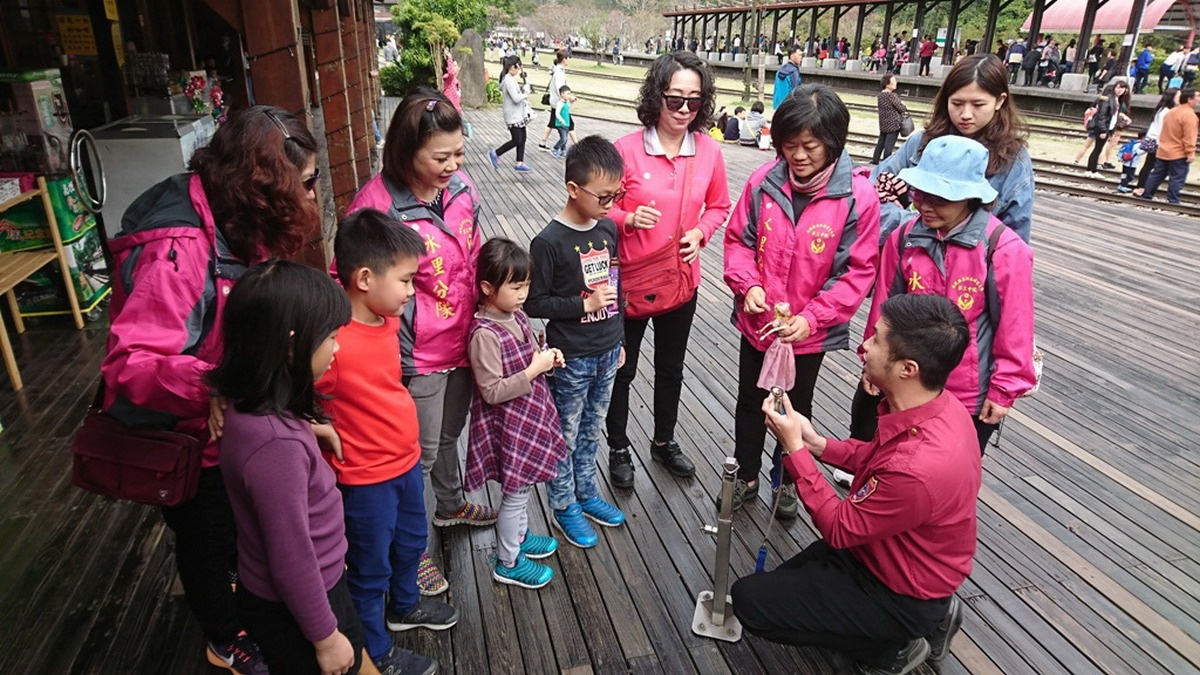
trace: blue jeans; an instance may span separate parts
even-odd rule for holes
[[[1145,186],[1143,198],[1148,200],[1153,198],[1158,188],[1165,178],[1168,182],[1168,186],[1166,198],[1169,203],[1179,204],[1182,188],[1186,180],[1189,170],[1189,161],[1185,158],[1171,160],[1157,159]]]
[[[365,633],[367,652],[375,662],[387,655],[392,647],[392,637],[385,626],[384,607],[385,594],[390,596],[391,609],[403,615],[416,606],[419,596],[416,580],[419,559],[427,544],[428,528],[424,504],[422,471],[420,462],[399,477],[378,484],[359,486],[339,485],[343,497],[348,548],[346,556],[348,586]]]
[[[555,151],[560,151],[565,152],[568,144],[569,128],[565,127],[555,127],[559,134],[559,141],[551,148]]]
[[[598,495],[596,483],[596,456],[600,443],[601,429],[611,398],[621,348],[619,344],[608,352],[591,356],[567,359],[565,366],[554,371],[554,376],[548,380],[555,402],[568,454],[558,465],[556,477],[549,482],[548,497],[551,509],[561,510],[578,501],[584,501]]]

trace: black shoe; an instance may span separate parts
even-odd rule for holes
[[[425,628],[433,630],[445,630],[454,626],[458,622],[459,614],[455,608],[444,602],[425,597],[421,597],[416,606],[403,615],[388,608],[385,614],[385,622],[388,629],[394,632],[400,632],[418,628]]]
[[[1113,164],[1109,162],[1104,162],[1106,163],[1101,164],[1101,168],[1107,170],[1112,170],[1116,168],[1117,167]]]
[[[684,456],[680,447],[676,441],[672,440],[662,445],[651,443],[651,455],[654,460],[664,465],[672,475],[685,478],[693,476],[695,472],[695,465]]]
[[[393,647],[390,653],[375,664],[382,675],[434,675],[438,669],[437,662],[430,658],[399,647]]]
[[[634,467],[632,462],[631,453],[627,447],[622,449],[611,449],[609,453],[609,473],[612,486],[620,488],[632,488],[634,484]]]
[[[856,665],[856,675],[905,675],[920,666],[928,657],[930,650],[929,643],[923,638],[916,638],[910,642],[896,654],[895,660],[891,665],[883,667],[870,666],[860,663]]]
[[[953,638],[960,628],[963,620],[963,606],[957,595],[951,597],[947,613],[944,618],[927,638],[931,649],[927,660],[931,663],[941,663],[947,655]]]

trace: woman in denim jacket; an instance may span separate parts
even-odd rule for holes
[[[992,54],[978,54],[963,59],[956,64],[937,93],[932,116],[924,128],[913,133],[898,151],[874,169],[870,177],[876,182],[882,204],[880,226],[881,246],[888,233],[911,218],[907,186],[895,177],[902,169],[916,166],[922,150],[932,139],[951,134],[968,137],[979,142],[990,151],[986,175],[988,182],[999,194],[992,210],[993,214],[1028,243],[1030,239],[1034,182],[1031,160],[1026,148],[1026,133],[1014,101],[1010,98],[1006,66]]]

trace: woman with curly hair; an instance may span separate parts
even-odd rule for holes
[[[714,110],[715,82],[709,67],[691,52],[678,52],[660,56],[650,67],[638,95],[637,115],[644,128],[620,139],[614,143],[624,162],[624,190],[607,215],[618,225],[624,298],[626,362],[617,373],[607,417],[610,479],[615,487],[633,487],[633,472],[627,428],[630,386],[637,370],[641,341],[651,319],[655,330],[654,433],[649,454],[680,478],[694,475],[695,468],[674,439],[682,384],[684,359],[696,307],[696,290],[701,280],[699,253],[725,221],[731,207],[721,146],[704,132]],[[670,278],[654,280],[644,288],[637,288],[636,279],[654,275],[647,267],[662,269]]]
[[[903,169],[916,166],[923,150],[933,139],[947,135],[960,135],[981,143],[990,152],[986,175],[989,184],[999,192],[991,212],[1028,243],[1031,235],[1032,207],[1034,185],[1032,163],[1026,148],[1026,133],[1015,103],[1009,93],[1007,71],[1003,62],[991,54],[977,54],[961,60],[955,65],[936,94],[933,111],[924,129],[914,132],[897,152],[882,162],[870,175],[876,181],[881,201],[881,243],[892,230],[915,215],[909,211],[910,200],[906,185],[895,176]]]
[[[193,158],[190,172],[170,177],[147,190],[125,212],[120,233],[110,244],[119,274],[115,276],[107,354],[102,366],[105,411],[129,427],[173,430],[199,437],[212,436],[204,450],[197,495],[180,505],[162,508],[164,520],[175,534],[176,564],[188,603],[208,642],[208,661],[238,673],[266,673],[258,648],[242,631],[230,582],[236,575],[235,523],[222,477],[216,441],[222,428],[223,402],[205,383],[205,376],[221,359],[220,327],[227,294],[248,267],[270,257],[288,257],[300,252],[307,232],[319,230],[320,216],[315,193],[319,173],[315,165],[316,143],[303,121],[277,107],[255,106],[233,116]]]

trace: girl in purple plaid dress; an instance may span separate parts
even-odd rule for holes
[[[533,263],[528,252],[511,240],[493,237],[480,249],[477,278],[482,304],[472,323],[468,351],[477,392],[472,401],[465,487],[472,491],[482,488],[489,479],[500,483],[503,496],[496,525],[498,545],[493,577],[497,582],[538,589],[553,579],[553,569],[534,560],[553,555],[559,545],[553,537],[528,532],[527,507],[531,486],[555,478],[557,465],[567,454],[553,398],[543,375],[563,363],[563,354],[557,349],[541,350],[533,338],[528,319],[521,309],[529,291]]]

